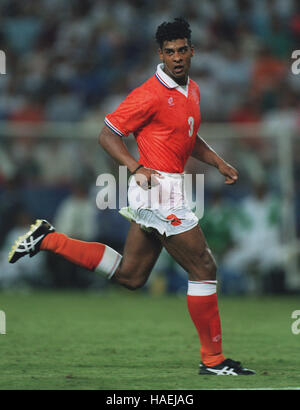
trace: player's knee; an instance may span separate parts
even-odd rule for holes
[[[193,268],[195,268],[191,270],[190,275],[195,280],[215,280],[216,278],[217,267],[216,262],[212,254],[210,249],[206,246],[205,248],[201,254],[197,256],[196,260],[194,261]]]
[[[132,278],[128,279],[120,279],[122,280],[118,282],[128,289],[133,291],[141,288],[145,284],[145,280],[137,278]]]
[[[127,268],[123,265],[121,265],[114,276],[114,280],[123,286],[130,290],[135,290],[139,289],[144,285],[146,281],[143,275],[137,275],[137,273],[135,270]]]
[[[204,266],[206,269],[210,276],[215,278],[217,270],[217,265],[215,260],[210,249],[208,248],[206,248],[205,254],[203,262],[204,262]]]

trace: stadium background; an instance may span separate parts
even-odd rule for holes
[[[0,289],[20,288],[99,289],[104,290],[112,286],[103,280],[56,257],[41,253],[35,259],[26,258],[15,265],[8,265],[7,254],[12,243],[35,218],[48,218],[58,230],[80,239],[105,242],[121,252],[129,224],[114,210],[99,211],[96,206],[96,179],[99,174],[110,172],[118,176],[118,168],[97,144],[97,136],[103,125],[104,114],[112,111],[129,92],[153,74],[159,61],[154,36],[156,28],[161,22],[183,15],[191,24],[195,56],[192,62],[191,76],[200,86],[202,121],[200,134],[219,153],[239,170],[240,180],[235,187],[225,187],[222,178],[216,170],[190,160],[186,171],[205,174],[205,211],[200,223],[218,262],[221,294],[291,293],[300,290],[299,260],[300,146],[300,77],[291,73],[292,51],[299,48],[300,30],[300,9],[297,0],[154,1],[150,0],[112,1],[29,0],[25,2],[2,0],[0,4],[0,47],[6,54],[6,74],[0,76]],[[150,293],[186,293],[186,274],[163,252],[144,291]],[[132,153],[136,153],[133,137],[126,142]]]

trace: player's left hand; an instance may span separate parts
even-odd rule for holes
[[[229,164],[224,161],[225,162],[220,163],[218,167],[220,173],[225,176],[225,184],[226,184],[230,185],[235,184],[238,179],[238,171],[233,167]]]

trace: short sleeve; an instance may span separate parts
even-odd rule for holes
[[[104,121],[106,125],[116,133],[122,137],[127,136],[131,133],[133,133],[150,121],[155,114],[157,107],[156,98],[154,94],[142,87],[139,87],[132,91],[123,101],[113,113],[107,114]]]

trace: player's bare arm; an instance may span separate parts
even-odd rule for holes
[[[146,189],[151,185],[151,175],[160,175],[157,171],[143,167],[144,166],[140,167],[140,165],[129,152],[126,146],[123,142],[121,137],[116,134],[106,126],[104,126],[99,136],[99,143],[111,157],[115,159],[119,164],[127,166],[127,167],[131,173],[135,173],[137,176],[137,183]]]
[[[99,142],[106,152],[119,163],[128,167],[128,168],[131,173],[140,165],[133,157],[129,152],[127,148],[123,142],[121,137],[120,137],[112,131],[105,125],[99,135]]]
[[[221,174],[225,176],[225,184],[231,185],[237,182],[238,176],[238,171],[232,166],[222,159],[198,134],[195,141],[195,145],[191,156],[203,162],[213,166],[217,168]]]

